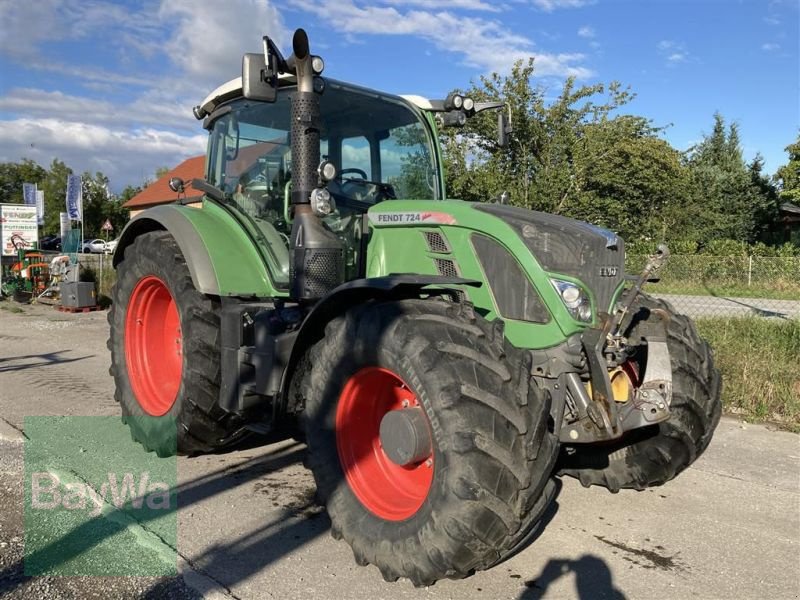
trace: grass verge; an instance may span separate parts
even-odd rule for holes
[[[755,421],[772,421],[791,431],[800,432],[800,320],[769,320],[757,318],[711,318],[696,320],[700,334],[708,340],[714,350],[715,361],[723,376],[723,403],[725,410]]]
[[[734,297],[785,300],[798,300],[800,296],[800,286],[795,287],[763,284],[749,286],[727,284],[723,283],[699,282],[688,281],[682,282],[663,280],[657,283],[648,284],[647,288],[648,292],[659,294],[675,294],[699,296]]]

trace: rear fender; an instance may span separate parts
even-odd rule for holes
[[[286,295],[285,291],[277,290],[271,280],[267,269],[255,245],[237,221],[223,209],[205,201],[202,208],[194,208],[178,205],[165,205],[147,209],[132,219],[122,232],[113,260],[115,268],[123,259],[126,248],[140,235],[154,230],[166,230],[174,237],[185,259],[195,288],[202,293],[219,296],[231,296],[265,298]]]

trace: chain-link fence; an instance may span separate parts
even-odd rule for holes
[[[645,289],[652,294],[670,301],[677,310],[694,318],[759,316],[789,319],[800,319],[800,257],[722,256],[690,255],[672,255],[660,274],[661,282],[648,284]],[[640,272],[647,260],[646,256],[628,255],[626,269],[631,274]]]

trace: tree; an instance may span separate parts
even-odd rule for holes
[[[23,183],[31,183],[36,184],[41,188],[41,183],[45,177],[46,173],[45,169],[30,159],[22,159],[21,163],[0,163],[0,203],[23,203]]]
[[[691,173],[691,209],[688,214],[694,217],[694,227],[698,240],[705,242],[715,239],[731,239],[753,243],[768,228],[773,218],[774,200],[770,195],[769,184],[761,175],[762,163],[760,157],[749,166],[744,161],[739,141],[738,126],[735,122],[726,129],[724,119],[721,114],[715,113],[713,131],[687,153],[687,164]]]
[[[501,149],[496,142],[496,116],[479,114],[459,130],[446,129],[443,134],[449,194],[469,200],[488,201],[503,191],[510,192],[512,204],[574,217],[608,227],[629,238],[674,235],[675,230],[667,215],[680,215],[673,205],[683,205],[688,192],[688,176],[680,154],[658,137],[661,130],[642,117],[617,114],[634,96],[617,82],[607,85],[577,86],[574,79],[568,79],[556,99],[548,105],[544,88],[530,84],[535,64],[531,58],[527,63],[517,62],[508,77],[492,74],[466,93],[477,101],[503,101],[509,104],[513,131],[508,145]]]
[[[501,149],[496,142],[496,115],[484,114],[471,119],[462,130],[445,130],[445,153],[448,164],[448,183],[453,194],[472,200],[487,200],[504,191],[510,192],[512,203],[520,206],[552,212],[561,212],[576,188],[574,173],[574,155],[578,141],[583,137],[586,124],[607,119],[610,113],[630,101],[632,95],[617,83],[610,84],[607,89],[601,84],[577,87],[573,78],[567,80],[558,98],[550,104],[546,103],[546,89],[530,84],[534,70],[534,61],[531,57],[527,62],[516,61],[508,77],[495,73],[481,79],[479,85],[474,85],[466,94],[478,101],[503,101],[509,104],[513,131],[507,146]],[[596,103],[597,97],[606,93],[608,97]]]
[[[85,237],[107,237],[101,228],[107,219],[111,222],[113,229],[112,235],[120,232],[128,218],[128,212],[122,206],[123,201],[113,196],[109,190],[109,180],[102,172],[96,172],[93,177],[90,173],[86,172],[82,175],[84,233]],[[129,186],[126,190],[136,189]]]
[[[774,179],[780,190],[780,199],[785,202],[800,203],[800,132],[796,141],[785,148],[786,151],[789,155],[789,162],[778,169]]]

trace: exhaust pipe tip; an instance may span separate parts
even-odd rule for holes
[[[293,38],[293,52],[297,60],[304,60],[309,54],[309,42],[307,34],[304,29],[300,28],[295,31]]]

